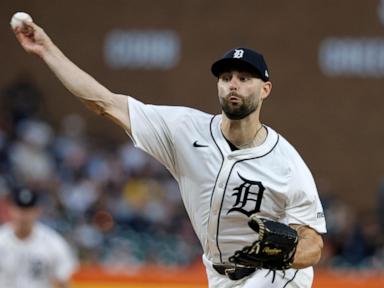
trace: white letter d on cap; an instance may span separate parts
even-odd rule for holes
[[[235,49],[233,56],[233,58],[242,58],[244,53],[244,50],[240,49]]]

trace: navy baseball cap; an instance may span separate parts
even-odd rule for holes
[[[24,187],[20,188],[15,188],[11,193],[11,199],[14,204],[19,207],[24,208],[28,208],[37,206],[38,202],[38,194],[37,192]]]
[[[247,71],[257,76],[264,81],[269,81],[269,75],[268,68],[263,55],[253,50],[247,48],[238,48],[234,48],[225,53],[223,57],[212,64],[211,71],[214,76],[218,77],[224,72],[230,71],[232,69],[237,69]]]

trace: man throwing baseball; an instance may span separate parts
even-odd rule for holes
[[[187,212],[204,251],[203,260],[208,277],[209,287],[225,288],[234,287],[252,288],[271,287],[311,287],[313,278],[312,266],[319,261],[323,244],[321,234],[326,232],[325,221],[322,208],[311,172],[297,152],[285,139],[271,128],[261,123],[259,118],[262,105],[272,88],[266,63],[262,55],[248,48],[236,48],[229,51],[212,65],[211,71],[217,78],[218,97],[222,110],[221,115],[211,115],[191,108],[147,105],[132,97],[113,93],[75,65],[58,49],[44,31],[33,22],[24,22],[23,27],[14,29],[17,38],[26,51],[40,56],[68,90],[99,115],[106,116],[123,128],[130,136],[136,146],[150,154],[167,167],[178,183]]]

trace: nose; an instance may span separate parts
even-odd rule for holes
[[[231,91],[236,90],[238,89],[238,85],[239,83],[237,78],[235,77],[231,77],[231,80],[229,82],[229,88]]]

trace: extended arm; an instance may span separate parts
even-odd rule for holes
[[[299,239],[298,243],[294,257],[294,261],[292,265],[293,268],[300,269],[315,265],[319,262],[321,255],[321,251],[323,247],[323,243],[322,236],[315,231],[311,228],[307,226],[297,225],[289,225],[297,231]]]
[[[14,29],[15,35],[22,46],[27,52],[35,54],[41,57],[48,66],[68,90],[86,104],[86,106],[98,114],[109,118],[130,133],[130,121],[127,101],[128,97],[124,95],[114,94],[88,74],[82,70],[69,60],[51,40],[41,27],[32,22],[24,22],[23,27]]]

